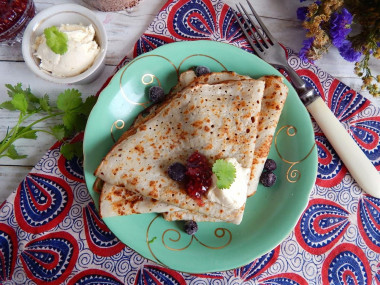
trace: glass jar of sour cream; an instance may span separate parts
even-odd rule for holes
[[[33,0],[0,0],[0,42],[4,42],[10,40],[14,40],[18,34],[22,31],[25,26],[29,21],[35,14],[35,9],[34,5]]]

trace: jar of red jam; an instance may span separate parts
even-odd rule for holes
[[[33,0],[0,0],[0,42],[11,40],[16,38],[17,35],[22,31],[25,26],[29,21],[35,14],[35,10]]]

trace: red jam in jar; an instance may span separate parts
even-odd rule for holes
[[[24,27],[35,14],[35,10],[33,0],[0,0],[0,42],[12,39],[16,37],[19,32],[21,32]]]

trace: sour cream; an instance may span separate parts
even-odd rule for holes
[[[220,204],[226,207],[230,208],[237,209],[243,206],[246,201],[247,197],[247,193],[248,185],[250,174],[250,168],[243,168],[238,161],[234,158],[229,158],[225,161],[232,163],[236,170],[236,177],[234,181],[228,189],[219,189],[217,186],[217,179],[215,175],[212,176],[213,182],[210,188],[207,193],[207,198],[212,201]]]
[[[87,26],[79,25],[64,24],[59,27],[59,30],[67,35],[68,39],[68,51],[62,55],[54,53],[46,44],[46,39],[44,34],[36,38],[34,46],[35,52],[35,56],[40,59],[40,68],[56,77],[71,77],[79,74],[91,67],[100,51],[99,47],[95,40],[95,31],[92,25]]]

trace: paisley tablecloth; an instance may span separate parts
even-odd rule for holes
[[[107,228],[99,217],[85,186],[81,162],[77,159],[67,160],[59,153],[60,143],[54,144],[0,208],[0,281],[5,284],[312,284],[380,284],[380,200],[363,193],[347,171],[319,128],[314,124],[316,144],[318,148],[318,174],[316,183],[311,192],[309,203],[295,228],[278,247],[245,266],[228,271],[203,274],[184,274],[161,266],[144,258],[120,242]],[[229,7],[218,0],[169,0],[134,47],[133,56],[141,54],[161,45],[176,41],[206,39],[226,42],[252,52],[235,21]],[[287,50],[290,65],[314,87],[376,167],[380,170],[380,109],[356,92],[313,65],[301,61],[291,50]],[[127,56],[120,64],[119,69],[129,60]]]

